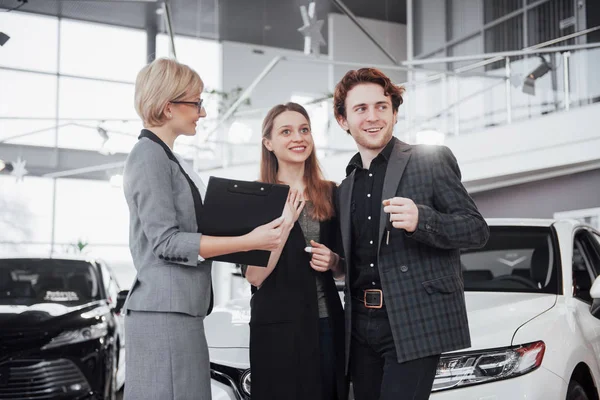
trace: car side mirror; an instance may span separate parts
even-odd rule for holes
[[[118,293],[117,298],[115,309],[115,313],[120,313],[128,296],[129,290],[123,290]]]
[[[600,277],[599,277],[595,279],[593,283],[589,293],[591,298],[595,300],[600,300]]]
[[[592,302],[591,310],[590,311],[592,315],[599,319],[600,319],[600,277],[595,279],[589,292]]]

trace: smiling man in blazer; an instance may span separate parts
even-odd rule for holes
[[[371,67],[348,72],[336,86],[334,97],[334,112],[338,122],[355,140],[359,152],[352,158],[347,168],[347,178],[340,184],[338,206],[346,265],[346,367],[352,380],[356,400],[386,399],[425,399],[429,397],[441,353],[469,347],[470,342],[459,249],[482,247],[489,237],[489,228],[462,184],[459,167],[451,151],[443,146],[411,146],[393,137],[393,130],[404,89],[395,85],[379,70]]]

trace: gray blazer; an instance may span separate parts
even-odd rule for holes
[[[489,228],[461,182],[461,174],[455,157],[447,147],[422,145],[412,146],[392,138],[395,143],[388,164],[383,186],[382,200],[397,196],[410,198],[417,204],[419,216],[417,230],[411,234],[399,229],[390,229],[389,245],[384,238],[387,214],[381,210],[379,230],[378,255],[378,266],[391,330],[399,363],[469,347],[471,343],[464,296],[464,288],[459,249],[483,247],[489,238]],[[348,170],[349,174],[339,187],[339,202],[338,206],[344,253],[347,260],[352,260],[352,198],[355,170]],[[352,308],[350,287],[352,268],[346,268],[346,367],[348,366],[350,349]]]
[[[211,261],[206,261],[199,257],[200,237],[196,216],[197,210],[195,206],[190,185],[178,164],[167,153],[168,147],[149,131],[144,130],[140,139],[132,149],[125,163],[123,183],[124,191],[130,214],[130,233],[129,237],[130,249],[137,274],[125,304],[125,310],[175,312],[198,316],[206,316],[211,300]]]

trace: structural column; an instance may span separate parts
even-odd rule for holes
[[[156,59],[156,39],[158,32],[158,26],[157,3],[151,2],[146,4],[146,23],[145,28],[147,36],[146,49],[146,61],[149,63]]]

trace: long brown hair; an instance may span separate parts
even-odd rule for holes
[[[334,208],[332,202],[332,191],[335,183],[324,179],[319,163],[316,157],[314,146],[313,150],[305,162],[304,174],[305,192],[306,196],[312,201],[313,207],[311,217],[317,220],[322,221],[329,219],[334,216]],[[268,150],[265,145],[264,140],[266,139],[271,140],[273,128],[275,118],[286,111],[292,111],[297,112],[305,117],[310,127],[311,125],[310,118],[305,108],[297,103],[289,102],[287,103],[274,106],[267,114],[262,125],[262,149],[260,167],[260,181],[267,183],[281,183],[277,181],[278,161],[274,153]]]

